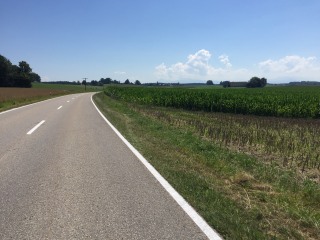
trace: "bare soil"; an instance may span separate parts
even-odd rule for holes
[[[16,100],[33,98],[49,96],[53,96],[61,94],[65,93],[64,92],[63,90],[43,89],[29,88],[0,88],[0,102],[3,102],[12,100]]]

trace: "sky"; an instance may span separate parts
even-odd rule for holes
[[[280,83],[294,81],[320,81],[320,0],[270,0],[266,1],[252,0],[76,0],[0,0],[0,53],[16,65],[21,61],[27,61],[33,70],[40,75],[43,81],[80,81],[87,77],[89,81],[109,77],[123,82],[127,79],[133,82],[138,79],[141,83],[158,82],[178,82],[183,83],[198,82],[204,83],[208,80],[218,83],[222,81],[247,81],[254,76],[267,78],[269,83]]]

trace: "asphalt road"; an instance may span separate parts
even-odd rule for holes
[[[64,96],[0,114],[0,239],[157,239],[208,239],[201,230],[124,143],[106,123],[96,110],[91,101],[91,93]]]

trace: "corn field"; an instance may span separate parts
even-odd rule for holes
[[[199,89],[167,88],[111,87],[106,88],[105,93],[110,96],[131,103],[133,108],[142,113],[177,127],[188,127],[197,134],[222,146],[259,156],[266,161],[275,163],[285,168],[295,169],[304,172],[316,181],[320,181],[320,120],[310,118],[319,118],[318,107],[319,102],[320,88],[314,87],[284,87],[260,89]],[[172,107],[190,110],[202,110],[200,111],[177,111],[164,108],[154,108],[150,106]],[[227,112],[228,108],[231,113],[243,113],[241,114],[227,114],[218,112]],[[212,106],[208,103],[211,98],[220,100],[211,100]],[[150,105],[146,108],[138,105]],[[262,98],[267,99],[264,103]],[[226,106],[234,106],[229,108]]]
[[[248,89],[244,88],[234,89],[222,89],[218,88],[204,89],[172,88],[150,87],[124,87],[110,86],[105,89],[105,93],[109,96],[129,102],[158,106],[171,107],[184,109],[211,112],[218,112],[265,116],[304,118],[320,118],[320,87],[271,87],[259,89]]]

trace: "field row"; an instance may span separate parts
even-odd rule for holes
[[[104,90],[108,96],[130,102],[158,106],[171,107],[192,110],[212,112],[220,112],[266,116],[290,117],[305,118],[320,118],[320,87],[274,87],[259,89],[246,89],[242,88],[236,89],[198,89],[176,88],[142,87],[125,87],[109,86]]]

